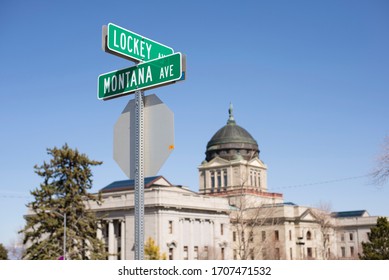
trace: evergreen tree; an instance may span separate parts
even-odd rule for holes
[[[371,228],[371,232],[368,235],[369,242],[362,242],[363,254],[358,257],[364,260],[389,260],[389,222],[386,217],[379,217],[377,220],[377,225]]]
[[[165,253],[161,254],[160,252],[160,248],[159,247],[151,237],[149,237],[146,242],[144,247],[145,259],[148,260],[166,260],[167,258]]]
[[[34,165],[35,173],[42,177],[43,181],[40,186],[31,192],[35,200],[26,205],[30,208],[30,214],[26,216],[26,227],[21,231],[24,235],[24,244],[28,244],[23,259],[54,259],[63,258],[64,252],[63,248],[64,240],[64,222],[66,216],[66,259],[105,259],[106,255],[102,241],[97,238],[97,221],[94,213],[88,210],[86,202],[90,201],[101,202],[101,198],[91,195],[88,191],[92,186],[92,177],[91,166],[101,165],[103,163],[91,160],[84,154],[70,148],[66,144],[61,148],[46,149],[51,158],[48,163],[44,162],[42,166]]]
[[[8,252],[6,248],[4,247],[2,243],[0,243],[0,260],[8,260]]]

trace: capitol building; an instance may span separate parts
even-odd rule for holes
[[[254,260],[357,259],[362,250],[361,242],[368,240],[367,234],[376,223],[377,217],[370,216],[366,210],[339,212],[329,212],[323,209],[300,206],[290,202],[284,202],[282,193],[269,192],[267,186],[267,165],[261,160],[258,143],[245,129],[236,123],[231,105],[227,123],[215,133],[206,146],[205,158],[198,168],[199,188],[197,192],[183,186],[170,184],[169,179],[159,176],[145,178],[144,205],[145,238],[151,237],[170,260],[230,260],[237,259]],[[103,201],[101,205],[89,203],[100,219],[98,235],[104,242],[110,259],[134,259],[134,180],[116,181],[101,189]]]

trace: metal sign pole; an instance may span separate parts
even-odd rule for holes
[[[133,148],[134,138],[131,137],[132,127],[129,127],[129,159],[122,165],[121,157],[116,155],[116,145],[114,145],[114,158],[119,160],[119,165],[130,174],[129,179],[135,177],[134,187],[135,249],[135,260],[144,260],[144,178],[145,174],[144,169],[144,152],[145,148],[144,137],[144,90],[162,86],[184,80],[186,75],[186,60],[185,55],[179,53],[174,53],[173,49],[118,26],[111,23],[102,27],[102,46],[104,51],[129,59],[135,62],[138,65],[127,68],[110,72],[103,74],[98,77],[98,99],[105,100],[115,98],[135,92],[135,164],[133,157]],[[153,160],[152,167],[146,164],[146,175],[150,176],[149,170],[158,170],[165,159],[165,154],[157,149],[157,153],[154,152],[149,154],[158,154],[158,160]],[[129,46],[132,37],[136,38],[144,43],[146,48],[141,49],[141,53],[136,53],[131,50],[135,49]],[[122,39],[122,34],[126,40],[127,46],[118,45],[118,38]],[[170,152],[174,147],[171,140],[168,144]],[[147,141],[148,147],[160,146],[152,144]],[[164,115],[163,119],[169,120],[168,115]],[[170,130],[164,127],[163,134]],[[163,102],[158,102],[151,105],[156,105]],[[139,82],[132,83],[133,79]],[[163,112],[159,109],[154,112]],[[154,125],[148,125],[148,129]],[[115,129],[114,135],[116,135],[116,124]],[[147,117],[148,122],[151,118]]]
[[[144,112],[143,114],[144,104],[143,100],[144,98],[144,91],[135,91],[135,115],[136,123],[135,144],[136,148],[135,163],[135,220],[135,260],[144,260]]]

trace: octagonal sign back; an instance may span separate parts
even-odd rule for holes
[[[145,96],[144,101],[144,177],[156,176],[164,163],[174,149],[174,114],[155,94]],[[135,179],[135,100],[131,100],[124,109],[114,126],[114,134],[113,157],[124,173],[131,179]]]

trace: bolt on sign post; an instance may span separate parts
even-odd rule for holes
[[[135,127],[135,131],[130,131],[130,137],[135,134],[135,155],[131,154],[129,156],[131,162],[135,162],[135,199],[134,203],[135,213],[135,259],[140,260],[144,259],[144,150],[144,139],[145,135],[144,120],[144,91],[154,88],[171,84],[180,81],[185,80],[186,74],[186,56],[180,53],[174,53],[173,49],[164,45],[147,38],[111,23],[102,27],[102,47],[104,51],[137,63],[137,65],[123,69],[109,72],[98,76],[98,90],[97,97],[101,100],[107,100],[135,93],[135,126],[131,126],[129,130]]]

